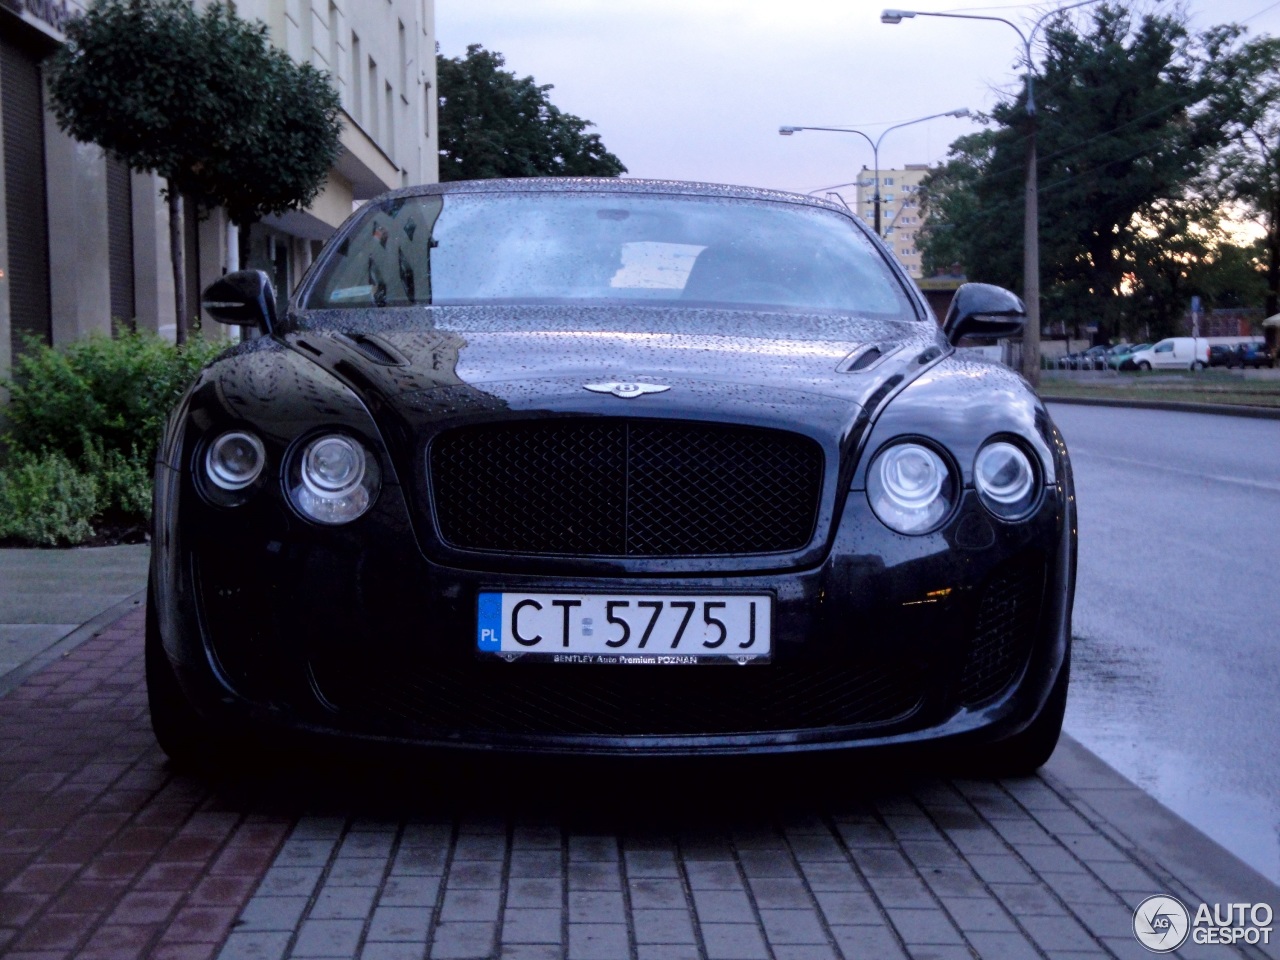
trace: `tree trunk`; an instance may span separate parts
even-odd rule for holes
[[[169,181],[168,194],[170,250],[175,294],[175,338],[178,345],[186,343],[187,309],[186,296],[185,251],[182,210],[182,200],[173,182]]]

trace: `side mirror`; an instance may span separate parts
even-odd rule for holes
[[[226,324],[257,327],[269,335],[276,325],[276,300],[273,286],[267,274],[259,270],[244,270],[227,274],[205,288],[201,299],[203,308],[213,319]]]
[[[1016,335],[1022,331],[1026,318],[1026,310],[1022,300],[1010,291],[994,285],[979,283],[968,283],[960,286],[954,295],[943,325],[943,333],[953,346],[966,336],[998,338]]]

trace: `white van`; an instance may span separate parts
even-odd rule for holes
[[[1166,369],[1205,369],[1208,364],[1208,342],[1206,338],[1175,337],[1163,339],[1150,347],[1133,354],[1132,361],[1139,370]]]

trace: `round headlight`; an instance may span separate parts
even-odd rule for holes
[[[871,464],[867,478],[867,493],[870,504],[877,517],[893,530],[906,534],[920,534],[930,531],[949,513],[953,502],[954,484],[948,467],[935,451],[921,444],[907,442],[895,445],[882,452]]]
[[[368,509],[377,493],[380,479],[376,461],[360,442],[341,434],[329,434],[310,440],[294,459],[290,471],[289,493],[294,506],[306,517],[324,524],[342,524],[356,519]]]
[[[252,434],[242,431],[231,431],[218,436],[209,447],[205,459],[206,475],[210,483],[221,490],[231,492],[243,490],[255,482],[261,474],[266,462],[265,451],[262,441]]]
[[[1027,456],[1017,445],[1003,441],[997,441],[985,445],[977,454],[974,470],[974,484],[983,503],[993,514],[1005,519],[1017,519],[1026,514],[1035,502],[1037,491],[1035,469]]]

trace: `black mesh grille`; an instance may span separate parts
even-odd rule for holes
[[[812,537],[818,507],[823,459],[821,448],[810,439],[782,431],[726,425],[658,421],[554,420],[495,424],[452,430],[433,441],[430,458],[433,501],[444,541],[458,548],[536,554],[615,556],[681,556],[780,552],[802,548]]]
[[[829,665],[801,668],[776,665],[675,667],[577,666],[493,663],[387,665],[354,674],[349,666],[316,664],[315,673],[325,695],[345,712],[379,727],[447,735],[454,732],[505,735],[584,735],[617,736],[751,733],[884,723],[907,716],[919,705],[923,683],[918,670],[882,665]]]
[[[1033,642],[1042,603],[1045,569],[1042,560],[1023,557],[1003,565],[992,575],[984,589],[974,627],[969,655],[962,672],[958,687],[958,698],[963,704],[973,705],[990,699],[1004,690],[1016,677],[1025,663]]]

